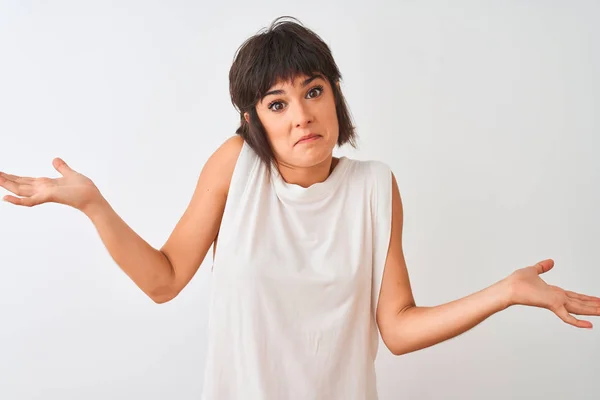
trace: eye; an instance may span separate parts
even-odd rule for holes
[[[319,85],[312,88],[311,88],[307,94],[307,98],[311,99],[314,98],[319,97],[322,93],[324,89],[323,86]],[[276,112],[277,112],[281,111],[284,107],[284,102],[276,100],[272,102],[267,106],[269,110]]]
[[[314,87],[309,90],[306,97],[310,99],[313,99],[320,96],[323,92],[323,86],[319,85]],[[270,110],[276,112],[283,110],[284,102],[277,100],[270,102],[267,108]]]
[[[308,92],[309,96],[311,93],[315,93],[315,91],[319,94],[313,97],[319,97],[323,90],[323,87],[321,86],[317,86],[313,88]]]
[[[283,108],[275,107],[278,105],[282,105],[283,103],[279,101],[273,101],[268,105],[268,109],[272,110],[273,111],[279,111]]]

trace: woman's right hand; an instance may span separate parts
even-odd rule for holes
[[[16,205],[30,207],[45,203],[51,202],[63,204],[70,206],[82,211],[87,207],[95,202],[99,201],[102,197],[98,189],[90,179],[72,169],[60,158],[53,159],[53,167],[63,176],[59,178],[49,178],[45,177],[37,178],[23,177],[6,174],[0,171],[0,186],[20,197],[9,195],[3,197],[3,200]]]

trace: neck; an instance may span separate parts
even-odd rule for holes
[[[329,176],[337,164],[340,159],[330,156],[324,161],[316,165],[309,167],[297,167],[277,162],[278,169],[284,181],[289,184],[295,184],[305,188],[307,188],[317,183],[324,182]]]

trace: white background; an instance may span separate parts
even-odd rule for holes
[[[228,93],[228,72],[238,45],[279,16],[292,15],[317,32],[330,46],[343,75],[342,86],[361,137],[359,151],[344,148],[335,153],[362,159],[377,159],[390,164],[397,178],[405,208],[404,248],[417,305],[432,306],[466,296],[542,259],[553,258],[557,265],[543,279],[568,289],[600,296],[597,248],[600,235],[600,163],[598,159],[600,118],[600,4],[592,1],[506,1],[302,2],[244,1],[206,3],[187,1],[0,1],[0,170],[21,175],[58,177],[50,162],[57,155],[94,180],[116,210],[136,232],[157,248],[162,245],[189,202],[199,173],[208,156],[236,129],[238,118]],[[0,398],[4,400],[57,399],[199,399],[206,351],[210,256],[186,289],[172,302],[157,306],[138,289],[110,258],[90,221],[77,211],[54,203],[28,209],[0,203]],[[570,327],[546,309],[515,307],[495,315],[458,338],[397,358],[381,345],[377,365],[380,399],[599,399],[598,371],[600,319],[590,318],[598,327],[591,331]]]

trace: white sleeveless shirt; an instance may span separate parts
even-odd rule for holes
[[[252,149],[244,142],[234,170],[219,234],[219,239],[213,264],[207,359],[203,387],[203,400],[374,400],[378,399],[374,363],[380,341],[375,315],[383,271],[389,244],[391,224],[391,170],[386,164],[376,161],[360,161],[342,157],[328,178],[307,188],[285,182],[275,168],[271,174]]]

